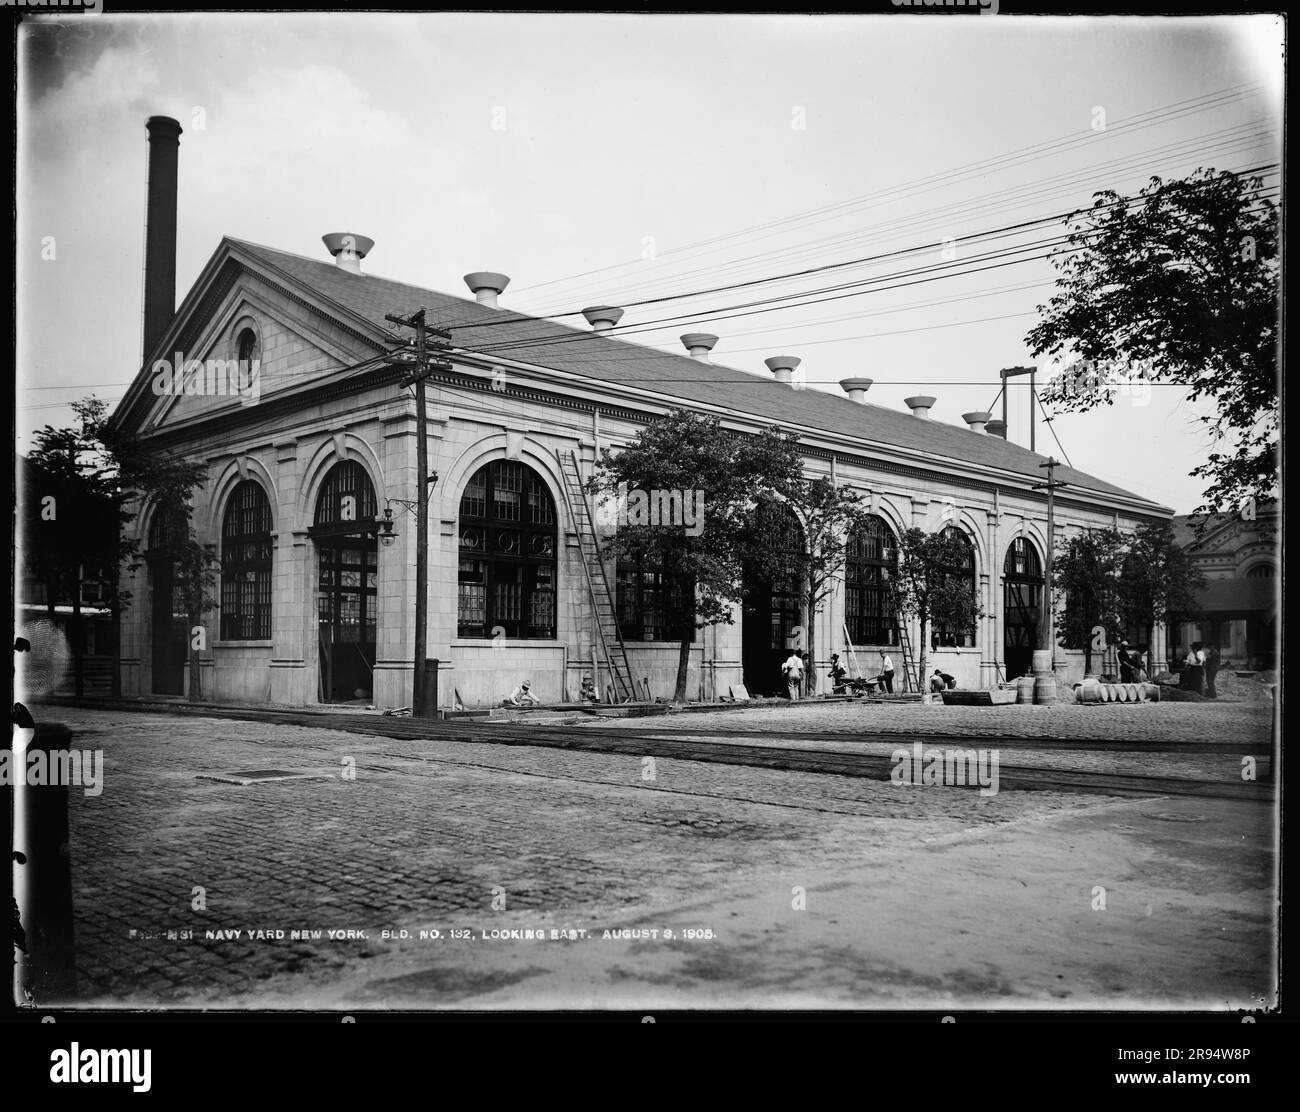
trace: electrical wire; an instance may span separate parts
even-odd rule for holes
[[[679,254],[778,226],[791,224],[818,215],[860,206],[865,201],[893,196],[899,193],[914,194],[918,188],[937,182],[948,184],[972,175],[987,175],[991,170],[1011,168],[1005,164],[1037,159],[1054,148],[1064,148],[1085,143],[1095,143],[1098,138],[1129,134],[1161,122],[1217,108],[1258,95],[1264,88],[1263,83],[1243,83],[1127,117],[1099,132],[1072,133],[1017,149],[938,173],[926,176],[828,205],[692,243],[664,254]],[[526,292],[623,267],[638,265],[639,260],[631,260],[519,288],[519,292]]]

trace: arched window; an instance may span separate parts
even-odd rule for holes
[[[317,499],[314,516],[316,531],[324,530],[342,533],[363,533],[374,528],[374,522],[377,515],[377,501],[374,488],[364,468],[357,461],[344,461],[335,465],[328,474]]]
[[[164,549],[171,549],[174,558],[177,549],[186,539],[188,531],[188,515],[183,509],[166,510],[163,506],[158,506],[153,513],[148,534],[146,553],[161,554]]]
[[[1042,562],[1036,549],[1027,537],[1018,537],[1013,539],[1007,551],[1004,566],[1004,601],[1003,612],[1006,673],[1008,679],[1013,679],[1030,672],[1033,652],[1038,643],[1038,627],[1045,584]]]
[[[1245,574],[1245,578],[1250,579],[1272,579],[1277,577],[1277,570],[1276,566],[1270,563],[1260,563],[1249,569]]]
[[[944,569],[945,573],[951,578],[967,583],[969,592],[973,599],[975,592],[975,571],[974,552],[969,538],[959,529],[954,526],[948,526],[943,531],[943,537],[959,541],[965,555],[961,561]],[[957,647],[974,647],[974,624],[964,629],[955,629],[944,623],[936,622],[931,642],[936,646]]]
[[[223,640],[263,640],[271,637],[271,579],[272,563],[270,503],[261,486],[252,480],[238,482],[232,493],[223,518],[222,534],[220,635]]]
[[[521,463],[498,459],[482,467],[468,480],[461,498],[459,511],[458,636],[490,638],[498,627],[510,638],[554,639],[556,635],[556,560],[557,536],[555,504],[544,481],[535,471]]]
[[[237,346],[237,359],[241,365],[252,362],[257,356],[257,338],[255,332],[250,328],[244,328],[239,335]]]
[[[881,517],[873,515],[850,535],[845,552],[845,617],[850,639],[855,646],[894,646],[898,644],[897,616],[891,603],[889,581],[896,567],[897,555],[897,541],[888,523]]]

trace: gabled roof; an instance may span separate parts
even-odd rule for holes
[[[655,391],[690,404],[721,406],[784,426],[798,425],[856,441],[863,440],[1004,470],[1042,481],[1046,473],[1038,466],[1047,458],[1003,439],[815,389],[802,390],[716,363],[707,363],[592,332],[373,275],[349,273],[334,264],[230,238],[231,243],[345,311],[391,333],[395,327],[385,319],[387,313],[406,315],[422,307],[429,309],[429,324],[451,329],[454,348],[580,375],[605,383]],[[1063,465],[1055,473],[1074,490],[1086,490],[1133,499],[1154,515],[1167,516],[1173,511],[1115,485]]]
[[[1276,503],[1263,501],[1257,508],[1256,519],[1260,524],[1244,528],[1244,520],[1239,514],[1219,513],[1206,516],[1188,515],[1177,515],[1170,519],[1175,542],[1184,548],[1194,551],[1215,552],[1232,538],[1239,535],[1243,537],[1242,544],[1269,537],[1277,525]],[[1198,533],[1198,526],[1203,524],[1203,530]]]

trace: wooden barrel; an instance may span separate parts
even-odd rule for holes
[[[1032,675],[1025,675],[1017,678],[1017,704],[1033,704],[1034,683],[1034,679]]]

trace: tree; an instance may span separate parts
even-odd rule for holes
[[[1207,481],[1201,515],[1235,508],[1270,497],[1277,484],[1279,408],[1278,403],[1279,256],[1277,211],[1258,178],[1202,169],[1185,179],[1165,182],[1156,176],[1134,199],[1106,191],[1095,194],[1093,206],[1069,217],[1067,242],[1055,256],[1058,294],[1037,309],[1042,317],[1025,338],[1034,354],[1068,355],[1081,362],[1049,384],[1043,398],[1064,410],[1084,411],[1113,402],[1115,384],[1166,382],[1187,385],[1189,399],[1213,402],[1214,412],[1200,418],[1210,432],[1212,448],[1190,474]]]
[[[744,559],[754,553],[750,513],[758,500],[786,489],[798,478],[801,463],[793,438],[776,427],[750,436],[724,429],[718,419],[678,409],[644,426],[633,441],[616,453],[604,448],[596,473],[585,487],[599,498],[595,514],[609,526],[616,510],[622,520],[602,550],[606,558],[640,555],[644,565],[663,571],[666,617],[681,638],[674,701],[685,701],[690,652],[695,630],[713,624],[732,623],[731,608],[741,597]],[[688,523],[647,519],[632,511],[641,494],[651,506],[660,494],[678,496],[680,506],[699,505],[701,520]]]
[[[962,541],[943,530],[932,534],[914,527],[903,532],[899,539],[896,572],[894,582],[899,609],[905,617],[918,618],[920,638],[917,679],[923,703],[930,702],[929,686],[926,680],[929,625],[933,623],[957,629],[968,628],[984,613],[967,581],[952,572],[968,560],[968,552]]]
[[[1092,655],[1094,651],[1104,652],[1109,632],[1120,625],[1120,577],[1126,549],[1126,538],[1119,530],[1109,527],[1090,530],[1069,539],[1053,557],[1053,582],[1058,620],[1057,639],[1063,647],[1085,651],[1085,675],[1092,675]]]
[[[844,558],[850,537],[855,528],[865,525],[870,512],[860,496],[848,487],[837,486],[824,476],[813,478],[800,477],[783,490],[784,500],[801,513],[803,544],[797,554],[795,567],[769,567],[773,573],[793,573],[801,584],[802,604],[804,611],[804,641],[813,657],[812,691],[816,694],[817,682],[815,654],[817,613],[837,578],[843,575]],[[771,531],[779,526],[773,517],[756,515],[754,538],[758,551],[765,554],[767,563],[785,558]]]
[[[199,543],[186,515],[184,533],[171,547],[171,553],[185,608],[190,636],[189,667],[189,701],[200,702],[203,696],[202,689],[200,649],[206,644],[206,634],[198,641],[199,631],[203,626],[203,615],[216,607],[215,590],[215,570],[217,563],[215,555],[208,547]]]
[[[85,630],[81,608],[84,578],[108,575],[112,562],[115,526],[112,500],[97,468],[101,448],[96,435],[96,422],[101,418],[103,404],[92,400],[72,404],[79,421],[75,427],[55,428],[47,424],[33,434],[33,446],[24,469],[24,555],[31,572],[45,585],[47,609],[52,617],[59,603],[66,599],[73,609],[69,630],[73,658],[74,692],[79,696],[84,693]]]
[[[164,529],[164,558],[170,558],[176,566],[191,615],[191,627],[201,622],[201,611],[216,604],[207,599],[211,590],[211,569],[195,553],[198,543],[190,524],[190,504],[195,490],[203,486],[207,476],[207,464],[170,454],[113,425],[108,418],[107,404],[92,396],[72,405],[81,423],[87,479],[111,506],[103,532],[107,540],[106,566],[109,573],[109,604],[113,625],[112,696],[121,697],[121,615],[132,599],[130,592],[119,589],[123,568],[139,566],[140,540],[124,533],[145,503],[154,503],[165,520],[182,519],[184,529]],[[191,651],[191,679],[197,676],[197,651]],[[192,681],[190,698],[201,697]],[[197,621],[191,599],[199,600]]]
[[[1119,582],[1119,610],[1125,626],[1137,629],[1147,645],[1152,647],[1155,623],[1160,622],[1169,627],[1194,617],[1198,613],[1196,594],[1205,584],[1205,578],[1196,567],[1185,550],[1175,542],[1173,528],[1166,519],[1143,523],[1129,542]]]

